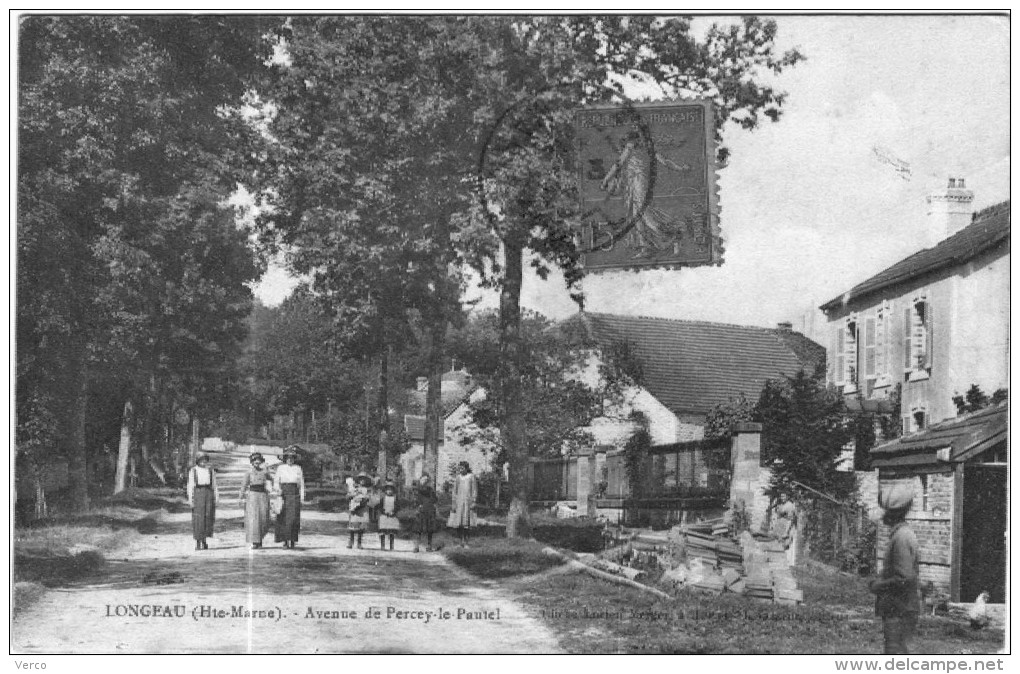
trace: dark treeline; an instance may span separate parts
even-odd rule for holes
[[[233,155],[247,129],[237,109],[270,51],[259,20],[252,18],[74,16],[22,18],[19,37],[17,309],[17,439],[19,479],[37,482],[36,512],[45,513],[43,483],[67,484],[67,506],[82,511],[97,494],[111,492],[132,473],[163,481],[172,467],[165,462],[166,449],[188,434],[189,420],[209,416],[227,400],[253,296],[248,285],[259,278],[263,268],[226,202],[238,182]],[[117,458],[121,444],[131,449]]]

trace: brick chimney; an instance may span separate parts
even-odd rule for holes
[[[929,245],[934,245],[956,233],[970,224],[972,219],[974,194],[971,190],[967,189],[963,178],[949,177],[947,189],[930,194],[927,198],[928,208],[928,227]]]
[[[784,331],[792,331],[793,327],[792,322],[788,321],[784,321],[777,324],[777,329]]]

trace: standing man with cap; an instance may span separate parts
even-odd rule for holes
[[[909,643],[915,634],[920,608],[918,557],[918,546],[916,536],[904,520],[913,500],[913,491],[909,484],[897,483],[880,494],[879,504],[885,511],[882,522],[891,528],[888,547],[885,553],[880,578],[871,581],[869,587],[876,595],[876,614],[883,619],[884,644],[885,654],[909,654]]]

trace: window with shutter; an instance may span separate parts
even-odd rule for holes
[[[904,370],[908,373],[913,370],[912,336],[913,314],[913,307],[908,305],[905,309],[903,322],[904,328],[903,348],[904,356]]]
[[[932,310],[926,294],[922,294],[915,297],[907,308],[905,316],[905,335],[904,348],[906,353],[905,360],[905,367],[909,380],[926,379],[930,373],[933,349]]]
[[[890,301],[886,300],[876,309],[875,336],[875,345],[874,349],[875,357],[875,388],[892,386],[891,367],[891,354],[892,334],[891,330],[892,318],[892,306]]]
[[[845,360],[844,349],[844,327],[838,324],[835,328],[835,347],[834,351],[835,357],[835,383],[842,386],[845,382],[845,368],[844,364]]]
[[[923,306],[924,311],[923,316],[923,320],[925,339],[924,353],[925,357],[923,367],[930,372],[933,365],[933,352],[934,354],[933,343],[934,334],[933,325],[933,308],[931,302],[925,302]]]
[[[852,388],[856,386],[858,382],[859,362],[858,340],[859,334],[858,320],[854,317],[847,319],[844,335],[843,365],[844,367],[844,382],[847,387]]]
[[[864,342],[864,376],[869,379],[874,379],[876,375],[877,320],[877,316],[870,316],[865,319]]]

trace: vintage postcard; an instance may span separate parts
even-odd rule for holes
[[[823,655],[839,669],[1001,668],[1008,652],[1008,445],[1010,204],[1010,14],[600,14],[54,13],[11,13],[16,152],[11,152],[16,221],[10,652],[17,669],[58,669],[62,655],[552,654]]]

